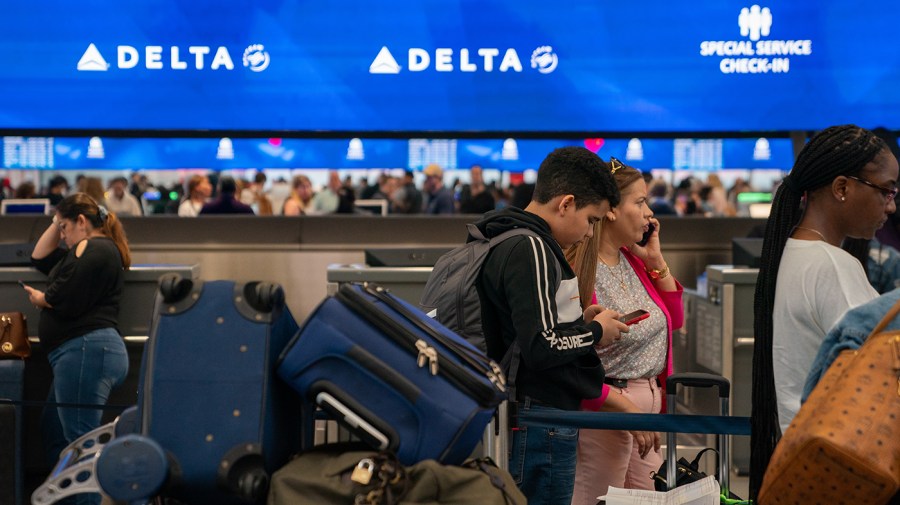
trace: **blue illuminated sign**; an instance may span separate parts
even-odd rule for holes
[[[900,4],[893,2],[678,2],[605,2],[573,0],[551,5],[542,0],[428,0],[305,2],[299,0],[221,1],[179,1],[43,0],[35,2],[5,2],[0,9],[0,54],[4,55],[0,71],[0,129],[19,129],[410,132],[421,131],[532,132],[744,131],[814,129],[843,122],[900,129],[900,46],[887,40],[900,16]]]

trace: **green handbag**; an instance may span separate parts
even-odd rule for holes
[[[443,504],[526,505],[528,500],[518,489],[509,473],[500,469],[489,459],[468,460],[461,466],[443,465],[433,460],[426,460],[404,468],[392,453],[361,450],[359,444],[331,444],[316,447],[309,451],[300,454],[273,475],[268,497],[268,505],[288,505],[359,504],[384,505]]]

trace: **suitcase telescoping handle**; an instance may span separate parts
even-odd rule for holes
[[[730,382],[725,377],[718,375],[703,373],[677,373],[668,377],[666,381],[666,390],[670,396],[675,394],[676,388],[679,384],[690,387],[717,387],[720,399],[728,399],[730,395]]]
[[[720,401],[721,415],[728,416],[730,412],[729,406],[730,388],[730,382],[724,376],[704,373],[678,373],[669,376],[666,381],[667,405],[667,411],[670,415],[675,413],[677,388],[679,384],[689,387],[717,387]],[[725,435],[719,435],[718,461],[719,465],[719,481],[721,490],[725,496],[729,496],[729,479],[730,475],[728,443]],[[666,478],[670,489],[674,488],[676,481],[676,435],[673,431],[666,434],[667,440],[667,473]]]

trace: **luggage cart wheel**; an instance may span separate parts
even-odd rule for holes
[[[284,302],[284,293],[281,285],[264,282],[258,282],[254,283],[248,283],[245,287],[245,298],[248,304],[256,310],[265,313],[271,313],[276,307],[280,307]]]
[[[159,289],[165,303],[170,304],[176,303],[184,298],[190,293],[194,283],[189,279],[185,279],[177,274],[166,274],[160,278],[159,285]]]
[[[131,502],[148,499],[158,494],[168,478],[169,466],[167,458],[162,448],[152,439],[138,435],[127,435],[110,442],[99,455],[96,470],[97,479],[101,489],[114,500]]]

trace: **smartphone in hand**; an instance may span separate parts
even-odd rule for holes
[[[640,321],[649,317],[649,312],[643,309],[640,309],[624,315],[619,318],[619,321],[623,322],[627,325],[632,325]]]
[[[643,235],[642,239],[636,244],[639,246],[644,247],[647,243],[655,230],[655,225],[651,222],[648,229]]]

